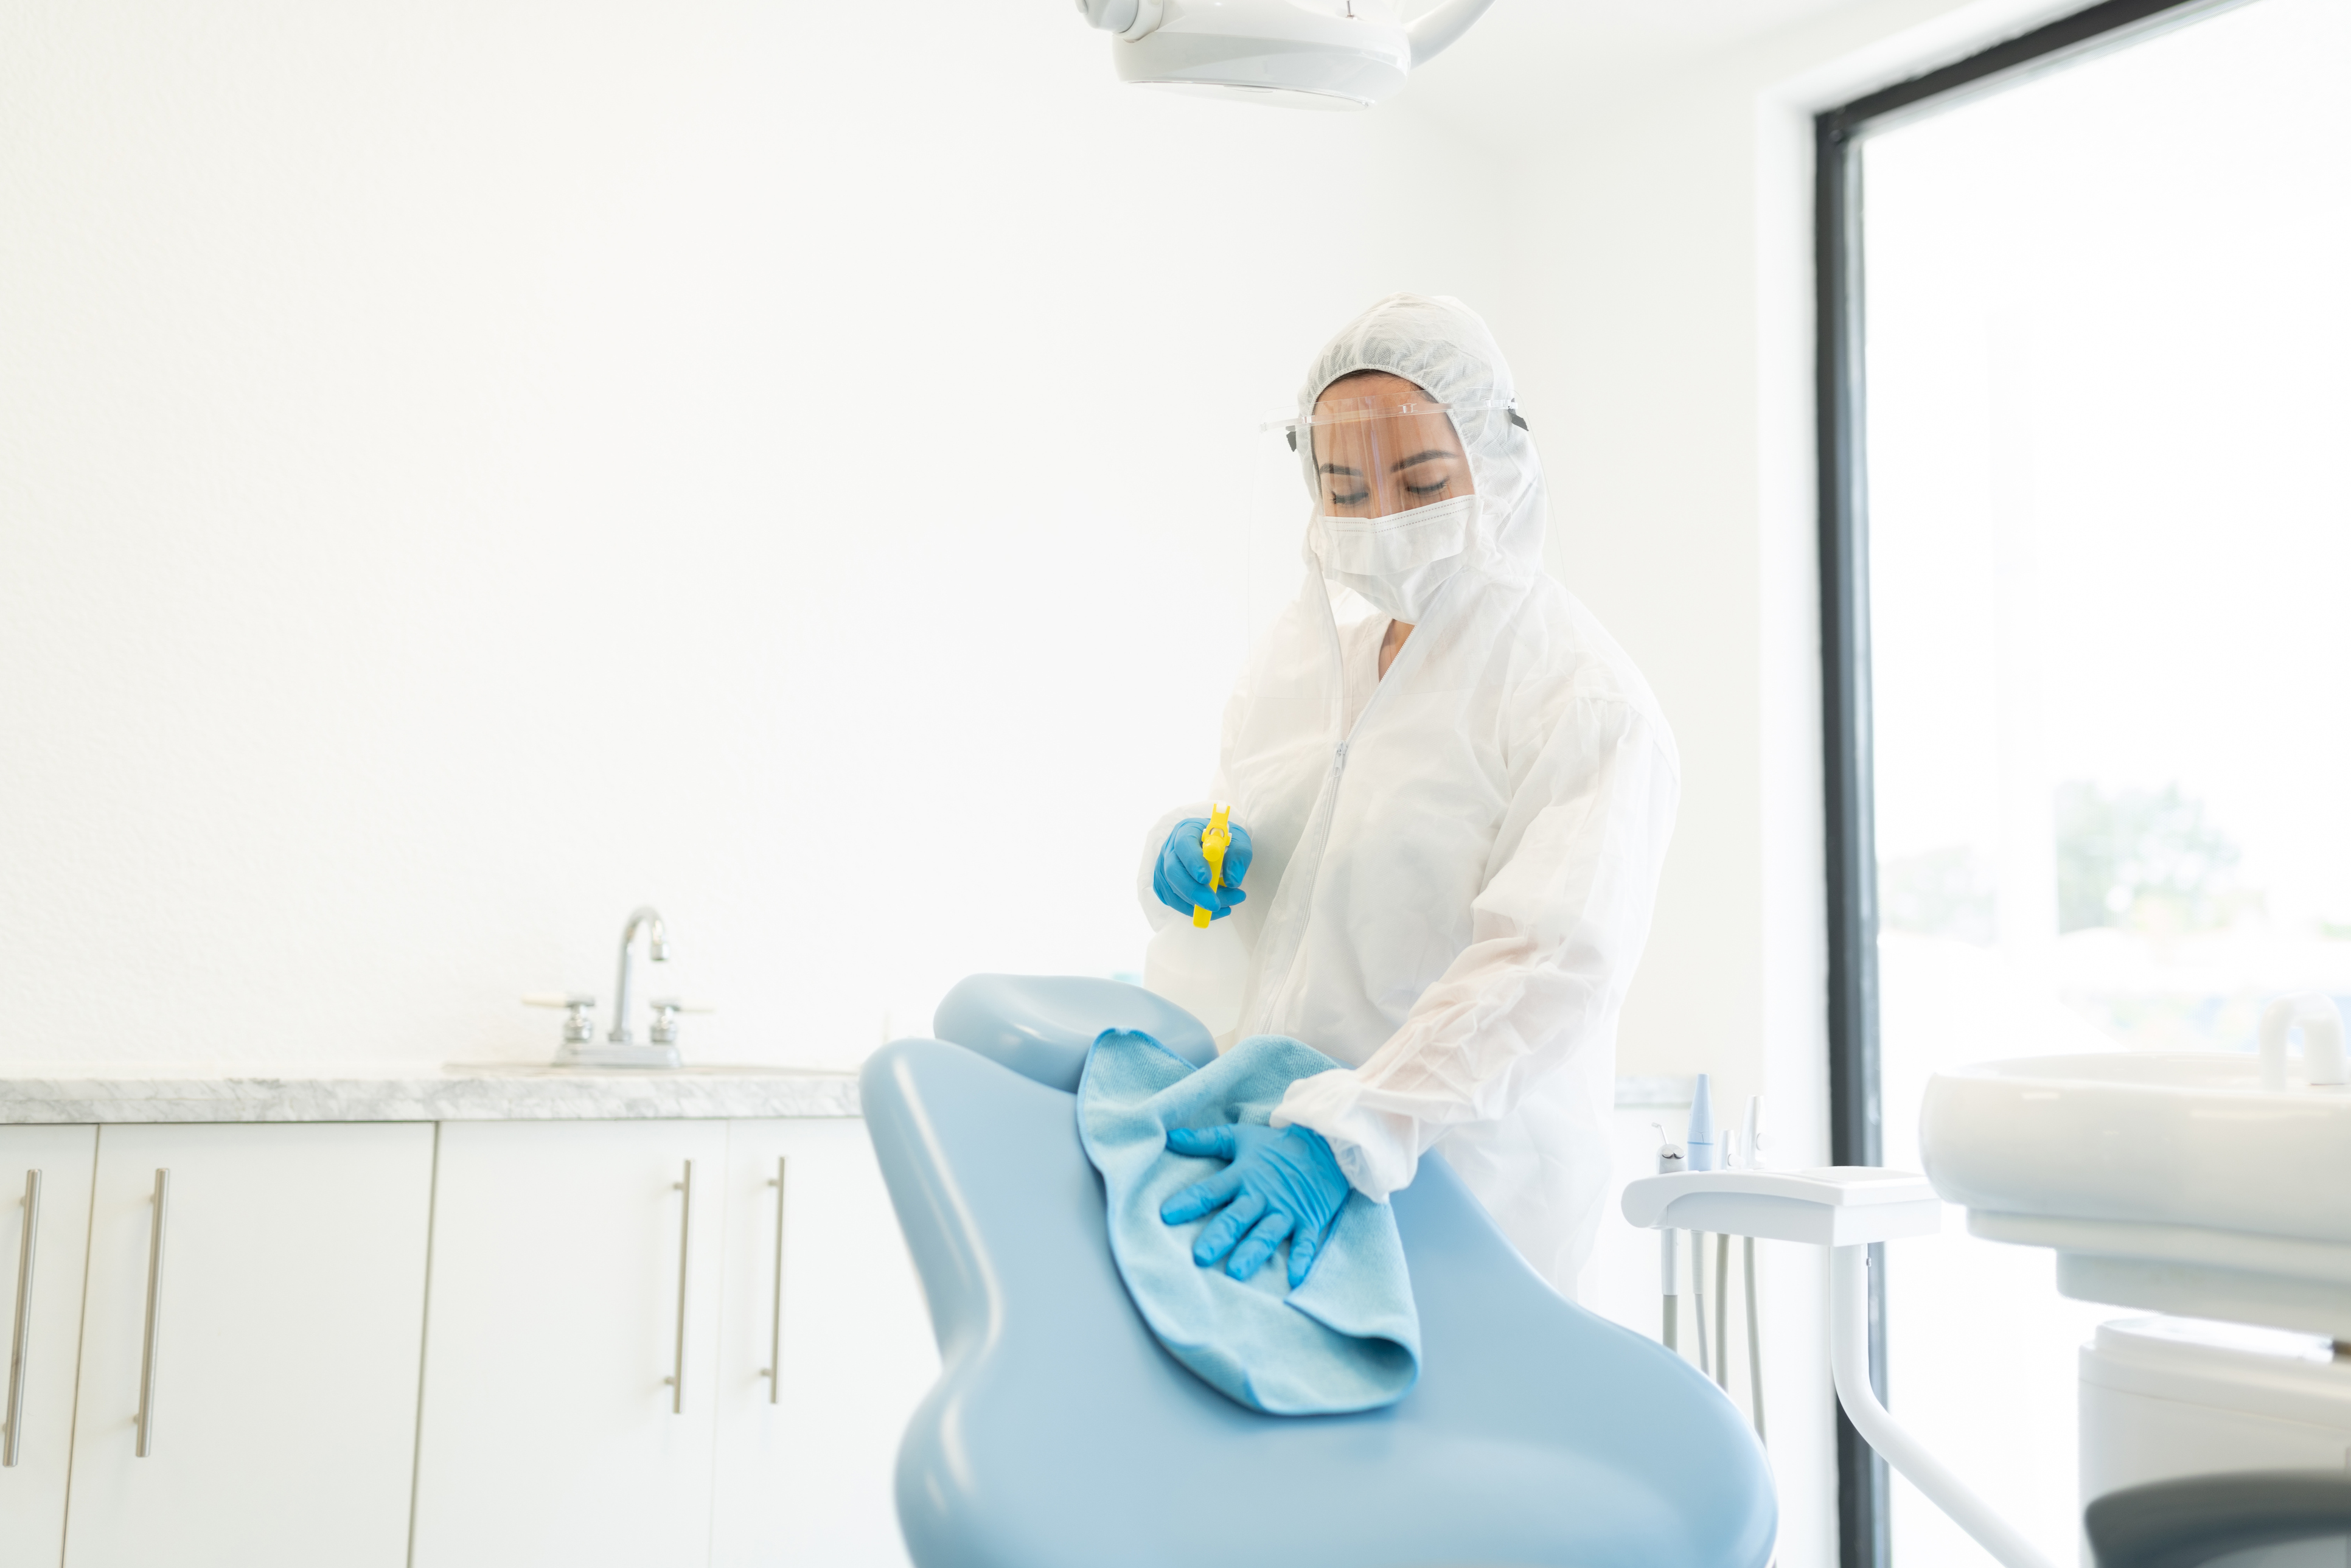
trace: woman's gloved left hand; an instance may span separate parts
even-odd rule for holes
[[[1271,1258],[1285,1236],[1290,1241],[1289,1283],[1294,1289],[1305,1281],[1351,1186],[1322,1136],[1301,1125],[1279,1129],[1255,1124],[1224,1124],[1208,1128],[1170,1128],[1165,1145],[1176,1154],[1232,1161],[1226,1170],[1177,1192],[1162,1206],[1163,1222],[1179,1225],[1222,1208],[1194,1243],[1194,1260],[1205,1268],[1226,1259],[1226,1271],[1236,1280],[1249,1280]]]
[[[1209,888],[1210,872],[1200,841],[1209,820],[1195,817],[1179,821],[1165,842],[1154,873],[1154,890],[1163,904],[1187,916],[1197,906],[1209,909],[1212,920],[1223,918],[1248,897],[1240,887],[1252,861],[1253,846],[1247,830],[1237,823],[1228,823],[1231,839],[1225,854],[1219,889]]]

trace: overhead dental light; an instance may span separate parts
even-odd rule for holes
[[[1112,53],[1121,79],[1202,95],[1299,108],[1345,110],[1366,108],[1396,91],[1411,71],[1458,39],[1490,4],[1490,0],[1443,0],[1408,24],[1400,16],[1404,0],[1075,0],[1091,26],[1115,34]]]

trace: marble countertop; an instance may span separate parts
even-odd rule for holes
[[[357,1066],[306,1071],[277,1066],[0,1064],[0,1125],[145,1123],[456,1121],[856,1117],[861,1111],[854,1071],[758,1066],[692,1066],[677,1071],[573,1070],[523,1063]]]
[[[354,1064],[305,1071],[277,1065],[0,1064],[0,1125],[131,1123],[481,1121],[855,1117],[862,1113],[856,1075],[849,1069],[692,1065],[675,1071],[562,1069],[538,1064]],[[1619,1077],[1614,1096],[1618,1108],[1687,1105],[1692,1080],[1672,1077]]]

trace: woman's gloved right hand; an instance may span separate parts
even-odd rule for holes
[[[1201,1268],[1223,1261],[1231,1278],[1249,1281],[1288,1239],[1290,1242],[1289,1283],[1293,1290],[1305,1281],[1352,1187],[1322,1135],[1297,1124],[1280,1129],[1253,1124],[1228,1124],[1199,1128],[1170,1128],[1165,1147],[1179,1155],[1230,1161],[1225,1169],[1173,1195],[1162,1205],[1162,1221],[1176,1226],[1223,1210],[1196,1239],[1192,1256]]]
[[[1161,852],[1154,876],[1154,889],[1159,899],[1170,908],[1189,916],[1196,906],[1209,909],[1212,920],[1224,917],[1247,898],[1239,885],[1247,874],[1253,852],[1249,835],[1239,824],[1228,822],[1231,841],[1225,852],[1220,886],[1212,891],[1209,885],[1209,868],[1201,846],[1201,837],[1208,825],[1207,819],[1196,817],[1181,821],[1171,832]]]

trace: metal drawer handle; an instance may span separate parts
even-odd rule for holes
[[[768,1184],[775,1188],[777,1196],[774,1272],[769,1364],[759,1375],[770,1380],[769,1401],[771,1405],[779,1404],[781,1343],[786,1229],[787,1158],[778,1156],[775,1177]]]
[[[169,1169],[157,1168],[154,1177],[149,1263],[135,1457],[151,1457],[153,1448],[157,1354],[168,1197]]]
[[[674,1373],[664,1381],[674,1389],[673,1415],[683,1414],[683,1392],[686,1356],[687,1312],[687,1286],[690,1262],[691,1193],[694,1162],[689,1159],[684,1163],[683,1178],[673,1186],[683,1197]]]
[[[26,1176],[24,1228],[21,1239],[6,1400],[5,1442],[0,1444],[0,1466],[14,1467],[19,1463],[24,1412],[24,1391],[26,1375],[32,1286],[42,1173],[37,1169],[28,1169]]]

